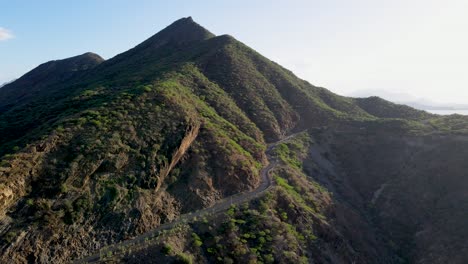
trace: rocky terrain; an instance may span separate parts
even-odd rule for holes
[[[467,168],[468,118],[457,115],[442,117],[374,97],[357,99],[336,95],[326,89],[312,85],[228,35],[216,36],[189,18],[182,18],[132,49],[106,61],[92,53],[43,64],[0,90],[0,261],[11,263],[67,263],[98,253],[97,261],[139,263],[467,263],[468,253],[465,242],[468,237]],[[268,171],[268,189],[260,194],[236,201],[232,207],[185,220],[187,214],[208,208],[215,208],[222,201],[254,192],[265,184],[264,171]],[[155,230],[171,222],[176,223],[140,243],[114,251],[105,248]]]

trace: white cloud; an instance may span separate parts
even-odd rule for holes
[[[4,41],[10,39],[14,37],[12,33],[7,29],[0,27],[0,41]]]

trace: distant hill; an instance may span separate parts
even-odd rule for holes
[[[423,104],[418,102],[407,102],[403,104],[406,104],[417,109],[428,110],[468,110],[468,105],[462,104],[436,104],[438,103],[428,104],[427,103]]]
[[[465,263],[468,258],[467,198],[468,119],[461,116],[442,117],[376,97],[356,98],[341,96],[300,79],[291,72],[229,35],[216,36],[189,18],[180,19],[135,47],[108,60],[92,53],[45,63],[0,89],[0,263],[67,263],[91,255],[93,261],[123,263]],[[219,212],[213,210],[220,201],[233,204]],[[157,237],[141,236],[159,227],[166,227],[165,231],[150,233]],[[108,251],[107,245],[114,245],[120,252]],[[208,209],[206,215],[197,215],[198,210]],[[262,186],[265,192],[250,193]],[[134,238],[132,243],[116,244]]]
[[[419,110],[417,110],[409,106],[402,104],[396,104],[378,97],[372,96],[374,97],[362,98],[356,98],[355,100],[358,105],[369,113],[375,116],[383,118],[400,118],[413,119],[417,120],[426,119],[432,116],[426,112]]]
[[[468,109],[468,104],[446,103],[439,103],[429,100],[422,98],[418,98],[414,96],[404,93],[395,92],[391,92],[380,90],[374,89],[376,90],[359,90],[354,92],[349,95],[361,98],[368,97],[377,96],[395,103],[407,105],[420,110],[464,110]]]

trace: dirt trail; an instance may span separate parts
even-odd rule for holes
[[[211,207],[181,215],[180,217],[172,222],[163,224],[152,230],[137,236],[131,239],[104,247],[98,252],[92,255],[74,262],[75,263],[95,263],[101,261],[101,256],[105,256],[110,252],[113,256],[117,252],[122,252],[122,249],[127,249],[144,243],[151,238],[157,237],[161,231],[172,228],[178,224],[187,222],[204,215],[218,213],[229,209],[231,205],[237,205],[257,197],[260,195],[272,186],[272,182],[269,173],[273,167],[277,166],[278,160],[272,158],[272,150],[278,145],[294,137],[300,133],[295,133],[284,138],[276,142],[269,144],[266,150],[268,164],[261,171],[261,183],[257,188],[249,192],[242,192],[229,197],[227,197],[219,201]]]

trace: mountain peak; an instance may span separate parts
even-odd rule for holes
[[[103,62],[105,60],[100,56],[91,52],[86,52],[86,53],[68,58],[59,60],[55,60],[44,63],[22,76],[27,78],[40,75],[40,76],[44,75],[62,73],[73,72],[85,70],[92,68]]]
[[[206,29],[197,23],[190,16],[188,17],[179,19],[174,22],[157,34],[164,32],[174,34],[179,36],[177,37],[189,38],[192,40],[202,40],[216,36],[210,32]]]
[[[135,60],[139,61],[143,58],[146,60],[156,58],[178,51],[195,43],[201,42],[208,39],[216,37],[215,35],[197,23],[190,16],[177,20],[165,28],[133,48],[125,52],[120,54],[109,60],[107,60],[105,64],[109,67],[115,65],[111,67],[116,67],[121,63],[128,63]]]
[[[177,45],[181,45],[188,44],[193,42],[202,41],[216,36],[197,23],[190,17],[185,17],[187,18],[182,18],[174,22],[139,45],[144,48],[151,47],[159,47],[169,43]]]
[[[184,17],[177,20],[172,23],[172,24],[179,23],[196,23],[191,16],[187,16],[189,17]]]
[[[186,20],[194,22],[191,16],[189,16],[185,18],[181,18],[181,20]]]
[[[91,52],[86,52],[86,53],[71,58],[80,58],[85,59],[94,60],[94,61],[99,63],[104,61],[104,59],[99,55],[95,53]]]
[[[33,97],[35,92],[40,91],[43,87],[48,87],[54,84],[62,82],[72,77],[76,74],[91,69],[95,67],[104,61],[104,59],[95,53],[87,52],[86,53],[76,56],[64,59],[50,61],[42,64],[28,72],[18,79],[3,86],[0,92],[0,112],[5,110],[7,105],[12,106],[12,103],[18,103],[20,98],[24,101],[28,98]]]

